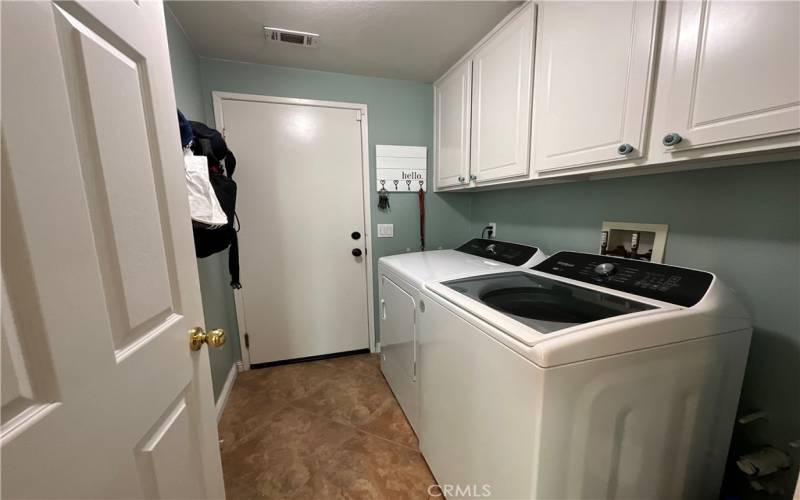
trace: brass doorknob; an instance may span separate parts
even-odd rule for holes
[[[190,349],[193,351],[198,351],[202,347],[203,343],[207,343],[210,347],[214,347],[218,348],[225,344],[226,336],[223,329],[215,329],[206,333],[201,326],[189,330]]]

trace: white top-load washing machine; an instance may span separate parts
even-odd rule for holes
[[[474,239],[453,250],[442,250],[408,253],[379,258],[379,269],[381,369],[415,432],[419,431],[419,400],[417,364],[417,343],[419,328],[416,322],[416,307],[424,284],[429,281],[476,275],[513,269],[518,266],[530,267],[544,260],[546,256],[536,247],[495,240]]]
[[[577,499],[582,498],[707,499],[717,498],[735,417],[752,332],[749,316],[729,289],[712,273],[646,262],[575,252],[559,252],[530,270],[520,270],[427,284],[420,305],[421,449],[438,483],[458,493],[491,491],[491,498]]]

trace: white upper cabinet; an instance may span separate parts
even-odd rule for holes
[[[533,150],[535,170],[539,172],[558,171],[588,165],[637,159],[644,155],[656,41],[658,8],[654,1],[625,2],[545,2],[539,6],[535,80],[534,146]]]
[[[529,170],[529,157],[532,87],[532,68],[534,13],[534,6],[528,5],[480,46],[473,55],[471,173],[476,183],[526,175]]]
[[[441,188],[467,184],[469,174],[471,74],[471,61],[467,60],[454,68],[434,85],[436,187]]]
[[[696,166],[717,166],[735,159],[736,163],[790,159],[800,148],[800,0],[675,0],[579,1],[555,0],[521,6],[498,25],[435,85],[436,189],[469,188],[543,180],[556,177],[615,174],[625,168],[629,173],[664,171],[691,160]],[[745,154],[760,153],[759,157],[744,159]]]
[[[708,147],[769,138],[754,149],[776,147],[776,142],[800,130],[800,3],[796,1],[775,2],[767,1],[686,1],[668,7],[668,14],[665,18],[664,47],[659,85],[664,84],[664,117],[662,130],[654,130],[654,144],[663,144],[662,149],[673,155]]]

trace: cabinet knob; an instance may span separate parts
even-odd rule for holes
[[[465,181],[465,177],[463,176],[459,176],[458,179],[459,182],[463,183]]]
[[[628,143],[624,143],[624,144],[619,145],[617,149],[618,154],[623,155],[627,155],[633,152],[634,151],[634,147]]]
[[[669,147],[674,146],[681,142],[683,138],[679,134],[675,133],[672,133],[665,135],[662,141],[663,145]]]
[[[470,175],[470,180],[474,181],[477,180],[477,176],[475,175]]]

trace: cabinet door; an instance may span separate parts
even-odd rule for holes
[[[529,156],[532,88],[532,67],[534,10],[532,6],[526,8],[499,30],[477,50],[473,58],[472,140],[471,159],[471,172],[477,182],[527,175],[529,167]]]
[[[470,123],[471,75],[471,61],[466,60],[434,85],[435,99],[435,152],[437,188],[447,187],[466,184],[469,175]]]
[[[781,2],[759,1],[738,2],[720,1],[685,1],[665,19],[665,33],[675,33],[667,38],[673,45],[667,48],[674,56],[672,63],[663,67],[668,88],[666,130],[654,131],[660,137],[676,133],[682,140],[667,150],[675,152],[721,144],[737,143],[748,140],[781,136],[800,131],[800,3],[793,1]]]
[[[535,86],[534,164],[537,171],[557,170],[584,165],[642,158],[648,114],[656,31],[657,4],[653,1],[632,2],[545,2],[539,8]]]

